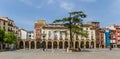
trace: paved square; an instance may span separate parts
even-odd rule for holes
[[[72,52],[68,53],[64,51],[66,50],[62,50],[56,49],[58,50],[53,49],[55,50],[50,49],[45,51],[44,53],[42,50],[43,49],[26,50],[24,49],[20,50],[12,51],[3,52],[0,52],[0,59],[120,59],[120,49],[119,48],[115,48],[111,51],[108,49],[82,49],[82,52]]]

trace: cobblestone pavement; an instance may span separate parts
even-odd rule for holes
[[[43,49],[37,49],[31,50],[33,49],[30,50],[24,49],[13,51],[0,52],[0,59],[120,59],[120,49],[118,48],[114,48],[114,50],[113,48],[111,52],[109,49],[82,49],[82,52],[70,52],[68,53],[64,50],[56,49],[58,50],[52,49],[54,50],[50,49],[48,51],[48,48],[45,52],[43,51],[41,50]]]

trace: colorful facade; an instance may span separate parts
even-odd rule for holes
[[[92,25],[87,23],[88,24],[83,24],[83,29],[87,31],[89,35],[88,34],[88,38],[83,37],[79,35],[74,35],[73,38],[73,42],[70,41],[70,36],[69,29],[61,24],[45,24],[47,23],[43,20],[39,20],[35,22],[34,30],[34,34],[35,38],[34,40],[20,40],[18,45],[19,45],[20,48],[28,48],[32,49],[30,48],[34,49],[38,48],[42,48],[44,44],[44,46],[45,48],[50,49],[54,48],[54,49],[58,48],[56,49],[67,49],[65,48],[70,47],[70,44],[73,44],[73,48],[80,48],[78,47],[83,48],[96,48],[96,36],[95,31]],[[64,32],[66,33],[63,33]]]

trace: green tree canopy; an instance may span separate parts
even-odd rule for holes
[[[11,33],[6,33],[4,40],[5,43],[13,44],[12,43],[16,44],[17,40],[16,41],[16,37],[14,33],[10,32]]]
[[[68,27],[70,31],[70,39],[72,42],[73,36],[74,34],[79,35],[81,35],[83,37],[88,37],[87,31],[83,30],[83,25],[82,27],[83,21],[82,23],[83,20],[81,19],[86,18],[86,14],[85,14],[81,11],[74,11],[76,12],[72,12],[68,13],[71,15],[68,17],[67,17],[60,19],[54,20],[53,23],[62,23],[63,25]]]
[[[5,31],[0,28],[0,42],[2,42],[3,44],[5,33]]]

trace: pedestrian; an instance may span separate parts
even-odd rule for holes
[[[43,51],[45,51],[45,48],[43,46]]]
[[[112,48],[110,45],[110,50],[111,52]]]

